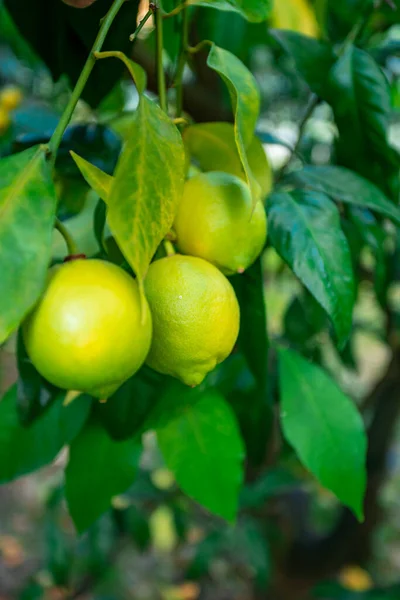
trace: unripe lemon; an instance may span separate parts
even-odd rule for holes
[[[239,306],[233,289],[230,283],[220,271],[208,262],[196,257],[177,255],[154,261],[150,266],[145,281],[145,289],[153,319],[153,338],[151,347],[146,363],[156,371],[176,377],[188,385],[193,386],[200,384],[208,373],[231,353],[238,335],[239,327]]]
[[[230,174],[219,172],[210,172],[194,176],[186,181],[183,195],[174,224],[178,248],[182,253],[200,257],[214,264],[225,274],[231,274],[242,272],[254,262],[261,252],[265,244],[267,232],[267,221],[263,205],[259,200],[254,207],[249,187],[239,178]]]
[[[23,98],[23,95],[21,91],[18,87],[10,86],[0,91],[0,105],[4,110],[8,111],[12,111],[16,109],[21,103]]]
[[[152,331],[151,317],[145,299],[141,299],[136,281],[120,268],[104,260],[73,260],[51,270],[48,285],[42,297],[25,322],[23,328],[24,340],[29,357],[41,375],[53,384],[65,389],[82,391],[99,398],[107,398],[126,380],[136,372],[143,363],[150,347]]]

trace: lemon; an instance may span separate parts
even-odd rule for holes
[[[246,177],[236,145],[234,126],[230,123],[224,122],[212,122],[192,125],[185,129],[183,137],[187,153],[193,161],[195,161],[202,171],[206,172],[213,171],[222,171],[234,175],[246,181]],[[272,171],[262,144],[254,135],[246,151],[250,169],[256,181],[260,187],[262,201],[271,192],[273,181]]]
[[[0,106],[6,111],[13,111],[21,104],[23,97],[21,90],[17,87],[11,86],[3,88],[0,92]]]
[[[253,263],[262,251],[266,240],[267,230],[267,221],[264,208],[259,200],[253,208],[252,196],[248,186],[236,176],[220,172],[208,172],[192,177],[185,183],[183,195],[174,224],[178,248],[182,253],[200,257],[214,264],[225,274],[241,273]]]
[[[145,300],[141,299],[136,281],[120,268],[104,260],[73,260],[51,270],[48,285],[42,297],[23,325],[23,331],[26,348],[29,356],[39,373],[52,383],[62,388],[82,391],[103,399],[111,395],[121,384],[138,370],[143,363],[150,347],[152,331],[151,317]]]
[[[239,306],[231,284],[217,268],[203,259],[177,254],[154,262],[150,265],[145,282],[145,289],[153,319],[153,338],[151,348],[146,361],[148,365],[158,372],[170,375],[179,379],[189,386],[198,385],[213,368],[231,353],[238,335],[239,327]]]

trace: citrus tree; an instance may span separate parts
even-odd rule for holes
[[[391,51],[384,33],[400,14],[397,4],[367,0],[324,4],[319,15],[305,2],[258,0],[163,0],[139,7],[135,0],[5,0],[4,14],[57,79],[66,74],[72,90],[52,131],[6,142],[0,164],[0,344],[16,342],[18,381],[5,392],[0,404],[0,482],[8,482],[50,463],[66,445],[69,450],[65,471],[65,496],[77,532],[84,533],[142,476],[143,440],[151,436],[176,483],[178,494],[241,530],[242,542],[252,548],[256,592],[267,587],[269,525],[265,511],[274,498],[305,485],[320,486],[332,493],[343,508],[327,544],[344,530],[354,536],[371,528],[375,507],[376,474],[382,475],[386,449],[398,409],[391,400],[398,381],[399,355],[396,308],[390,292],[398,277],[399,156],[388,140],[392,95],[383,66]],[[267,43],[289,78],[309,87],[309,99],[298,124],[298,138],[281,168],[273,173],[262,143],[280,145],[281,140],[257,128],[260,114],[260,84],[249,67],[248,47]],[[323,348],[330,343],[344,364],[354,364],[352,345],[358,326],[352,313],[365,281],[372,281],[384,322],[378,333],[393,352],[387,374],[360,409],[326,368]],[[282,336],[269,336],[266,256],[273,250],[278,272],[291,271],[299,289],[285,314]],[[278,563],[290,569],[318,556],[323,576],[352,558],[355,551],[351,541],[343,555],[322,551],[323,541],[309,545],[281,532]],[[335,136],[330,159],[317,165],[303,143],[308,120],[320,106],[328,107]],[[6,130],[8,113],[20,102],[17,91],[4,92],[0,126]],[[136,107],[130,111],[117,109],[121,80],[128,83]],[[90,123],[70,124],[81,98],[91,107]],[[239,28],[228,36],[221,23],[235,23]],[[197,27],[205,9],[211,20]],[[200,84],[212,81],[206,95]],[[365,262],[366,248],[374,260]],[[212,539],[221,546],[222,535]]]

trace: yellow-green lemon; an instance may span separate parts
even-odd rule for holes
[[[225,274],[241,273],[251,265],[260,254],[265,244],[267,233],[267,221],[264,208],[259,200],[254,207],[249,187],[236,176],[220,172],[210,172],[197,175],[186,181],[183,195],[174,224],[179,250],[185,254],[201,257],[217,266]]]
[[[239,306],[233,289],[230,283],[218,269],[203,259],[177,254],[154,262],[150,265],[145,282],[145,289],[153,320],[153,339],[146,363],[156,371],[176,377],[188,385],[193,386],[200,384],[208,373],[231,353],[237,338],[239,329]]]
[[[18,87],[14,86],[9,86],[0,90],[0,106],[6,111],[13,111],[21,104],[23,97],[22,91]]]
[[[41,375],[60,388],[85,392],[99,398],[107,398],[127,379],[135,373],[143,363],[150,347],[152,331],[151,317],[146,300],[140,297],[137,282],[120,268],[104,260],[73,260],[51,270],[47,287],[41,299],[26,320],[23,327],[24,340],[29,357]]]

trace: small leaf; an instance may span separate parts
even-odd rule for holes
[[[339,214],[335,206],[327,196],[321,193],[297,190],[290,193],[284,192],[275,192],[268,199],[269,234],[272,245],[293,270],[305,286],[326,311],[335,328],[339,344],[344,345],[352,327],[352,312],[355,299],[355,285],[350,253],[346,238],[340,226]]]
[[[123,52],[117,51],[109,51],[105,52],[96,52],[95,55],[97,59],[112,58],[116,58],[123,62],[127,68],[133,80],[140,95],[145,91],[147,83],[147,76],[145,70],[141,66],[130,59]]]
[[[0,340],[0,344],[16,329],[37,300],[45,284],[47,271],[51,257],[52,234],[54,223],[57,199],[51,177],[51,170],[46,161],[46,151],[44,147],[33,147],[21,153],[0,160]]]
[[[237,12],[246,19],[251,22],[261,22],[266,20],[270,15],[272,8],[272,0],[187,0],[189,5],[203,6],[212,7],[221,10]]]
[[[342,167],[334,166],[307,166],[302,169],[292,173],[285,178],[284,183],[293,183],[307,189],[312,189],[326,194],[337,201],[368,208],[385,216],[392,220],[398,225],[400,225],[400,208],[391,202],[379,188],[369,181],[351,170]]]
[[[29,426],[47,410],[60,394],[60,389],[46,381],[38,372],[28,357],[23,340],[21,330],[19,330],[17,344],[17,360],[18,370],[17,393],[17,407],[20,421],[23,426]]]
[[[238,507],[238,497],[243,478],[243,467],[244,449],[235,417],[230,407],[219,393],[212,389],[201,391],[182,388],[179,399],[166,395],[164,414],[167,414],[167,406],[172,402],[179,402],[179,410],[174,413],[169,412],[170,417],[156,427],[158,442],[167,466],[173,473],[178,484],[186,494],[212,512],[230,521],[235,521]]]
[[[111,439],[101,425],[93,421],[85,427],[70,446],[70,456],[65,475],[66,497],[71,516],[79,533],[81,533],[87,529],[105,512],[110,508],[113,497],[126,491],[133,482],[138,466],[141,451],[141,447],[137,440],[129,440],[122,442],[116,442]]]
[[[276,30],[271,30],[270,33],[274,37],[288,55],[293,59],[296,69],[306,82],[312,91],[322,98],[326,95],[328,75],[335,61],[335,55],[330,44],[292,31]]]
[[[131,134],[121,154],[117,167],[114,180],[108,200],[108,219],[109,225],[123,253],[139,279],[142,279],[157,248],[172,226],[183,191],[185,160],[184,149],[182,139],[177,129],[163,111],[153,102],[143,95],[139,105],[132,118]]]
[[[78,155],[72,151],[70,153],[81,173],[89,185],[105,203],[107,203],[113,181],[113,177],[107,174],[103,171]]]
[[[309,469],[322,485],[333,492],[341,502],[353,510],[359,520],[363,520],[363,501],[366,485],[366,470],[365,466],[367,441],[363,421],[355,405],[337,386],[321,368],[310,363],[294,351],[281,349],[279,353],[279,369],[281,400],[281,421],[285,437],[294,448],[303,464]]]
[[[70,442],[77,434],[88,416],[92,400],[87,396],[80,396],[67,406],[63,406],[65,393],[61,393],[53,404],[31,426],[26,428],[20,425],[17,406],[17,389],[15,385],[8,390],[0,402],[0,482],[6,482],[45,466],[53,460],[64,446]]]
[[[226,84],[230,95],[235,117],[235,139],[239,154],[248,183],[252,189],[253,197],[256,198],[260,196],[260,189],[251,172],[247,156],[246,150],[250,144],[254,134],[260,108],[260,96],[257,84],[253,75],[237,57],[228,51],[218,47],[213,44],[209,53],[207,61],[208,66],[217,72],[222,78]]]

